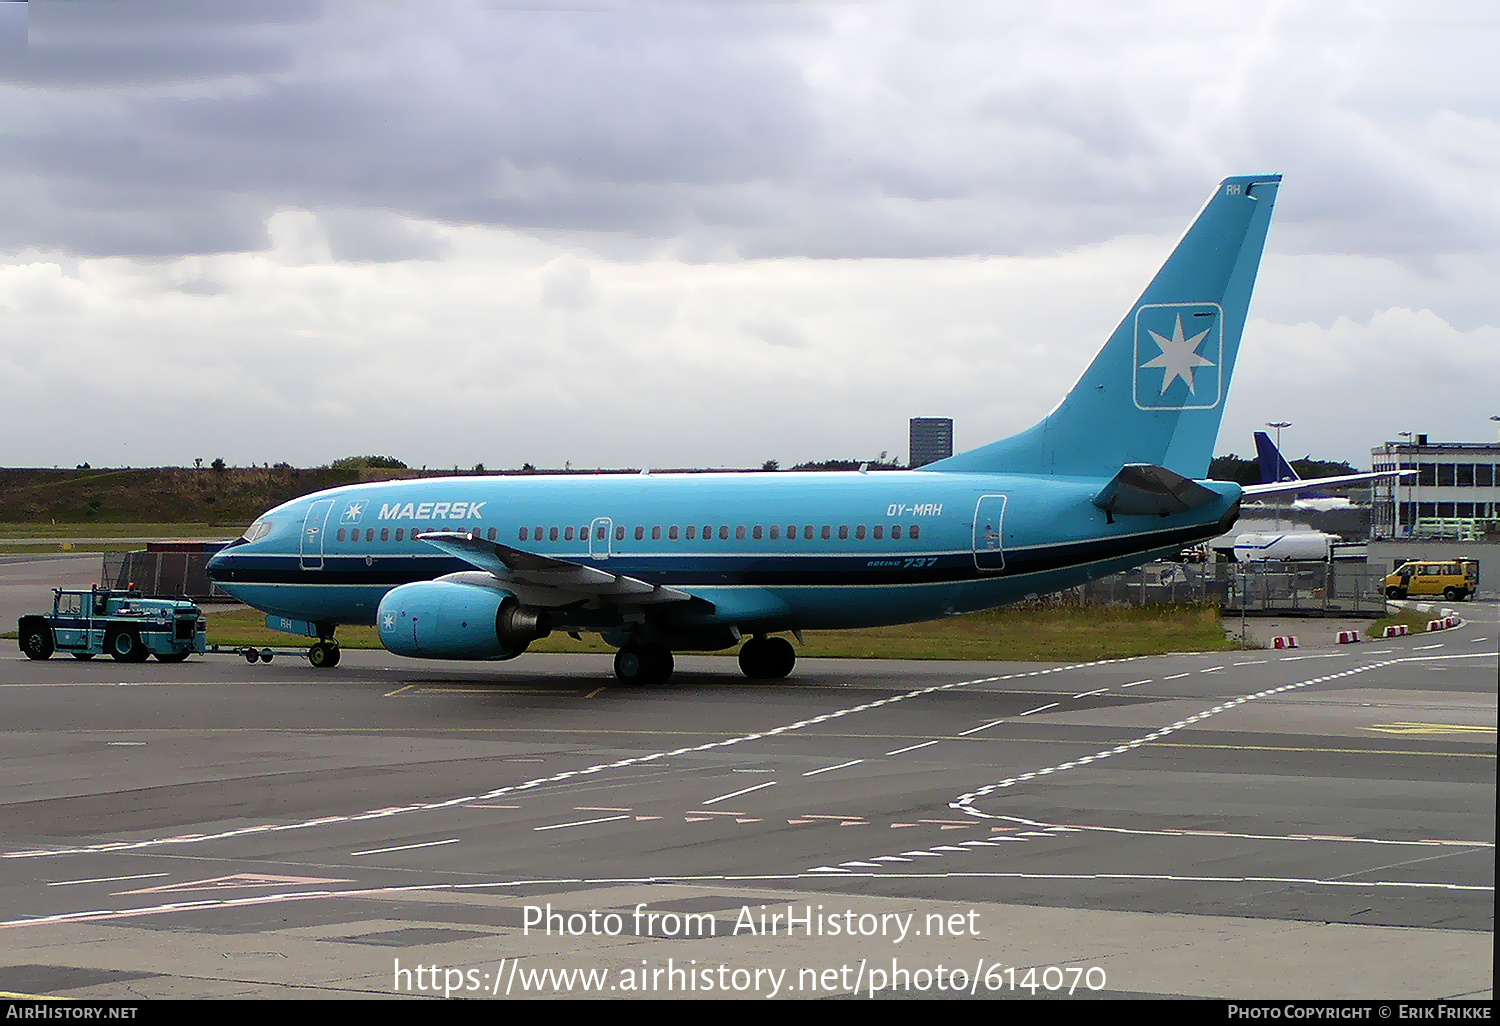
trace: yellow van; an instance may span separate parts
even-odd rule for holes
[[[1429,561],[1419,560],[1407,562],[1385,578],[1385,593],[1388,598],[1404,599],[1410,596],[1440,596],[1451,601],[1469,599],[1478,587],[1478,560],[1456,559],[1447,561]]]

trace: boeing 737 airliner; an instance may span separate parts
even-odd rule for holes
[[[389,651],[411,657],[508,660],[553,631],[598,633],[618,650],[613,669],[623,683],[662,683],[671,676],[674,651],[740,648],[739,665],[749,678],[785,678],[796,662],[792,644],[772,634],[913,622],[990,608],[1129,568],[1225,533],[1238,517],[1241,487],[1205,480],[1280,180],[1279,174],[1226,178],[1073,389],[1044,420],[1022,433],[905,473],[463,477],[360,484],[315,493],[271,509],[209,563],[209,575],[223,590],[269,614],[269,626],[319,639],[308,651],[313,666],[336,665],[338,624],[374,624]]]

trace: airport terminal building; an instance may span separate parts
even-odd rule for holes
[[[1500,443],[1431,442],[1426,434],[1415,434],[1410,441],[1389,441],[1371,450],[1372,470],[1415,470],[1417,474],[1398,480],[1378,480],[1372,490],[1371,539],[1405,539],[1481,541],[1488,535],[1500,535]]]

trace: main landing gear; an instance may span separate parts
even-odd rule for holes
[[[340,658],[340,649],[336,641],[330,638],[320,640],[312,645],[308,650],[307,657],[311,666],[320,669],[328,669],[338,665]]]
[[[674,668],[674,661],[671,651],[662,645],[647,643],[638,644],[632,643],[624,646],[617,651],[614,661],[614,674],[622,684],[640,686],[658,686],[668,683]]]
[[[755,636],[744,644],[739,653],[739,663],[743,673],[751,679],[781,679],[789,675],[795,666],[796,655],[791,643],[780,637]]]

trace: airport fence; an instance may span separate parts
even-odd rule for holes
[[[1255,614],[1268,613],[1334,617],[1384,613],[1383,572],[1364,563],[1316,562],[1213,563],[1201,564],[1155,563],[1100,579],[1074,590],[1083,604],[1136,606],[1188,602],[1217,604],[1226,612]]]
[[[132,584],[147,596],[186,597],[198,602],[230,602],[235,600],[211,582],[207,574],[206,565],[213,552],[152,551],[103,554],[101,586],[124,589]]]

